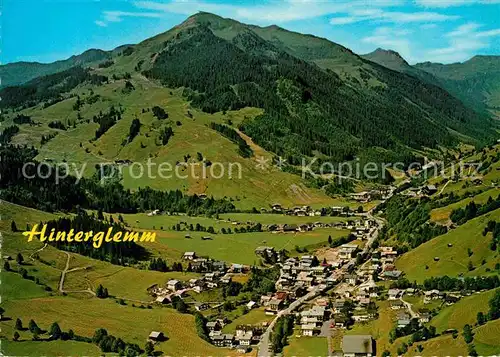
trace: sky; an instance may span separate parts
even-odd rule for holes
[[[278,0],[253,1],[249,0],[230,1],[226,0],[9,0],[3,0],[1,12],[1,47],[0,60],[2,64],[19,61],[50,62],[67,58],[91,48],[98,48],[108,50],[124,44],[133,44],[170,29],[198,11],[206,11],[248,23],[264,26],[275,24],[287,29],[323,37],[347,47],[359,54],[367,53],[379,48],[397,50],[410,64],[427,61],[446,63],[463,62],[478,54],[485,55],[500,55],[500,0]]]

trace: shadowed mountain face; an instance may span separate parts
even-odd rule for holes
[[[429,73],[440,80],[443,87],[466,103],[477,108],[482,108],[500,110],[500,56],[476,56],[466,62],[446,65],[435,63],[426,62],[415,65],[415,68]]]
[[[484,143],[492,139],[491,122],[486,116],[476,113],[436,84],[433,76],[411,66],[395,52],[378,50],[362,58],[344,47],[321,38],[287,31],[276,26],[260,27],[244,24],[207,13],[201,13],[191,17],[171,30],[123,50],[103,55],[103,60],[112,58],[109,69],[114,73],[130,71],[140,72],[149,79],[172,88],[185,87],[184,94],[196,106],[209,113],[249,106],[263,108],[264,114],[242,123],[240,128],[262,147],[297,163],[302,156],[319,156],[335,160],[349,160],[357,156],[373,156],[373,147],[384,148],[375,154],[377,160],[408,159],[411,155],[411,150],[441,145],[450,146],[462,140],[474,143]],[[6,88],[8,93],[35,92],[46,80],[51,80],[51,87],[59,88],[54,77],[49,76],[27,84],[23,90]],[[101,79],[81,74],[76,82]]]
[[[390,50],[377,49],[376,51],[362,56],[364,58],[378,64],[401,73],[409,74],[429,83],[438,85],[442,87],[467,105],[479,111],[484,111],[487,109],[494,109],[498,110],[500,107],[500,56],[476,56],[465,62],[445,65],[431,62],[420,63],[413,66],[409,65],[398,53]]]

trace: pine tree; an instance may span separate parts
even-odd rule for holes
[[[16,258],[16,262],[20,265],[24,262],[24,259],[21,253],[18,253]]]
[[[14,341],[18,341],[20,337],[19,333],[16,331],[15,331],[13,335],[13,339]]]
[[[18,231],[17,226],[14,220],[13,222],[12,220],[11,224],[11,228],[12,232],[16,232]]]
[[[51,326],[49,330],[49,335],[51,335],[53,339],[59,339],[61,336],[62,332],[57,322],[54,322]]]
[[[5,261],[4,264],[4,269],[5,271],[9,271],[11,270],[10,265],[8,261]]]
[[[20,318],[17,318],[15,324],[15,329],[17,330],[21,330],[23,329],[22,322]]]
[[[29,322],[29,323],[28,327],[30,332],[34,333],[39,331],[40,330],[38,326],[34,320],[32,318]]]

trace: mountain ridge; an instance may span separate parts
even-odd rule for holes
[[[184,94],[191,104],[209,113],[252,107],[264,108],[264,114],[241,123],[239,128],[260,146],[293,162],[300,162],[301,157],[323,156],[332,160],[350,160],[360,155],[367,159],[382,159],[374,148],[382,148],[393,161],[396,157],[410,159],[412,150],[452,145],[465,138],[472,143],[486,143],[491,139],[491,124],[488,119],[463,106],[461,102],[440,87],[410,75],[400,73],[365,59],[342,46],[314,35],[304,35],[275,26],[262,27],[245,24],[208,13],[201,13],[188,17],[185,21],[169,30],[134,45],[122,46],[112,54],[109,66],[89,69],[90,73],[69,71],[65,81],[76,73],[79,78],[68,82],[75,85],[92,80],[97,84],[136,73],[171,88],[184,88]],[[36,81],[26,86],[20,86],[21,92],[8,88],[13,98],[19,93],[30,93],[40,84]],[[47,100],[64,100],[60,92],[54,92],[54,98],[32,96],[31,105]],[[56,76],[41,80],[51,82],[49,88],[58,88]]]

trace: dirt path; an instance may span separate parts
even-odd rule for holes
[[[59,290],[62,294],[64,291],[64,289],[63,288],[65,276],[67,272],[69,269],[70,260],[71,256],[68,252],[63,252],[67,255],[67,259],[65,267],[61,274],[61,278],[59,284]]]
[[[407,308],[412,318],[419,318],[419,315],[413,310],[412,306],[413,305],[408,302],[406,302],[401,296],[400,300]]]
[[[438,194],[439,195],[441,195],[446,188],[447,186],[451,181],[449,179],[444,186],[442,188]]]
[[[61,274],[61,278],[59,284],[59,291],[62,293],[90,293],[94,295],[96,294],[89,288],[85,290],[68,291],[64,290],[64,281],[67,273],[68,273],[80,270],[85,270],[91,267],[88,266],[84,267],[78,267],[70,269],[69,268],[70,263],[71,255],[69,252],[63,251],[67,255],[67,259],[65,267]]]
[[[34,261],[35,261],[35,257],[34,259],[35,254],[36,254],[44,250],[48,245],[46,242],[43,247],[37,250],[30,255],[30,259]]]

